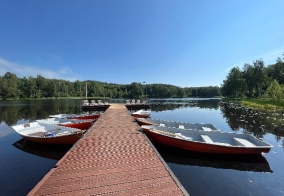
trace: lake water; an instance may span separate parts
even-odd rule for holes
[[[222,131],[233,132],[246,132],[261,138],[274,146],[269,153],[257,156],[225,156],[186,152],[157,145],[155,145],[169,167],[180,181],[190,195],[284,195],[284,119],[283,112],[277,113],[268,113],[235,106],[220,106],[220,99],[151,99],[151,118],[197,123],[212,123]],[[52,147],[44,145],[39,145],[28,142],[24,140],[16,133],[12,130],[11,125],[22,123],[32,120],[46,118],[51,114],[66,113],[81,113],[80,100],[39,100],[37,101],[0,101],[0,184],[1,182],[0,191],[1,195],[26,195],[58,161],[71,146],[58,146]]]

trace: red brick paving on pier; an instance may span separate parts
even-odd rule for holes
[[[124,195],[163,195],[185,195],[187,194],[174,179],[146,138],[146,136],[138,131],[138,127],[124,105],[116,104],[110,106],[108,110],[97,121],[90,129],[66,154],[56,165],[36,186],[28,195]]]

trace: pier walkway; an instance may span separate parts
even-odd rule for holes
[[[138,126],[133,120],[125,106],[120,104],[113,104],[106,111],[89,130],[66,154],[56,165],[31,191],[28,195],[124,195],[171,195],[187,195],[186,192],[164,164],[144,134],[138,131]]]

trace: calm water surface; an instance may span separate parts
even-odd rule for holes
[[[220,100],[200,99],[153,99],[151,102],[151,118],[180,121],[186,122],[211,123],[215,125],[222,131],[246,132],[254,135],[273,145],[274,146],[269,153],[258,156],[219,156],[207,154],[191,153],[155,145],[158,150],[168,165],[190,195],[284,195],[284,150],[284,117],[282,112],[278,113],[269,113],[233,106],[220,106]],[[39,101],[0,101],[0,184],[0,193],[3,195],[24,195],[28,193],[58,161],[71,146],[57,146],[53,147],[44,145],[38,145],[25,141],[16,133],[11,129],[11,125],[17,124],[37,119],[46,118],[51,114],[66,113],[81,113],[80,100],[44,100]]]

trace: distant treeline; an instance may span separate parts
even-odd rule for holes
[[[226,78],[223,82],[221,89],[222,91],[222,95],[227,97],[234,98],[270,98],[274,99],[279,100],[284,98],[284,61],[279,56],[275,64],[271,64],[266,67],[265,68],[263,60],[257,60],[252,63],[254,64],[244,64],[242,70],[238,67],[232,68]]]
[[[135,82],[126,85],[122,84],[107,83],[89,80],[87,81],[80,81],[78,80],[74,82],[58,79],[47,79],[40,75],[36,77],[30,77],[18,78],[16,74],[8,72],[1,76],[0,77],[0,99],[4,100],[9,99],[23,99],[36,98],[67,97],[85,97],[86,91],[86,83],[87,85],[87,93],[88,97],[97,97],[104,98],[102,97],[115,98],[172,98],[195,97],[212,97],[221,96],[221,88],[216,86],[202,87],[190,87],[186,88],[165,84],[146,84]]]

